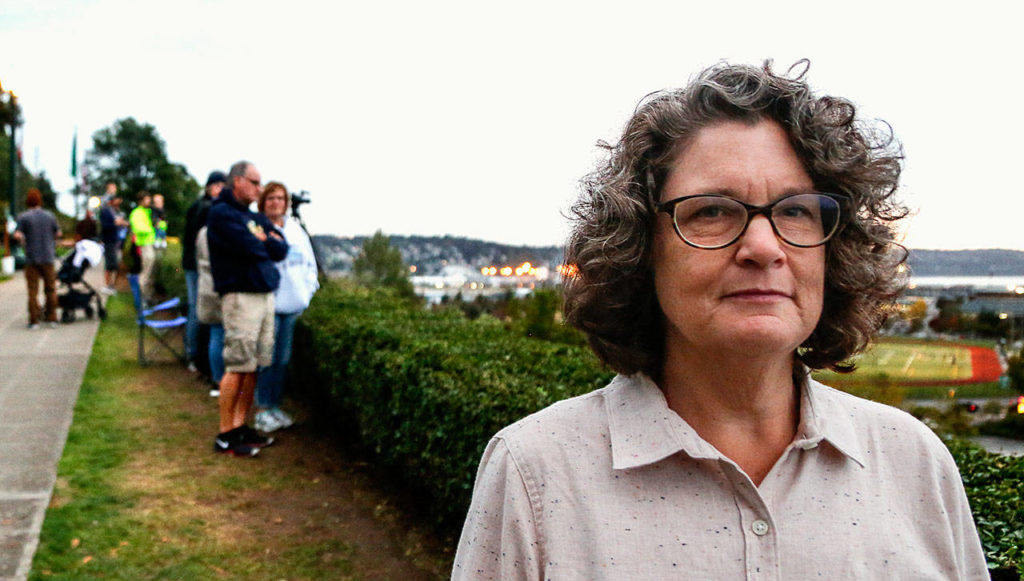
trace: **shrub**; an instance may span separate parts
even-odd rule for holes
[[[1024,475],[1024,457],[1009,457],[992,454],[974,444],[955,439],[946,441],[960,469],[967,494],[993,579],[1024,579],[1024,503],[1020,495],[1020,488]]]
[[[1016,405],[1014,405],[1012,411],[1000,420],[987,422],[980,424],[978,428],[980,433],[987,435],[1015,439],[1024,440],[1024,415],[1016,413]]]
[[[488,314],[471,321],[458,309],[421,310],[387,289],[368,290],[345,282],[331,282],[321,289],[296,330],[293,358],[293,384],[330,408],[344,430],[383,467],[388,468],[425,499],[424,505],[443,533],[457,533],[467,510],[479,459],[489,438],[502,427],[554,402],[599,388],[607,383],[613,374],[602,369],[594,356],[584,347],[526,338]],[[1024,515],[1018,490],[1024,477],[1024,458],[1008,458],[990,454],[973,445],[954,440],[948,444],[960,468],[992,572],[1012,576],[1024,570],[1020,547],[1024,541]],[[890,383],[878,377],[878,392],[893,397]]]
[[[357,288],[348,283],[334,282],[323,287],[300,321],[293,351],[293,378],[296,385],[319,387],[309,395],[329,403],[347,432],[384,467],[393,470],[409,485],[426,495],[432,518],[447,532],[456,531],[465,517],[479,460],[489,438],[502,427],[554,402],[604,386],[612,374],[601,369],[595,357],[581,347],[535,340],[510,333],[502,322],[486,314],[471,322],[457,309],[429,310],[416,307],[390,290]]]
[[[179,244],[174,242],[169,242],[166,249],[156,251],[156,259],[153,267],[154,285],[154,292],[158,295],[166,297],[179,297],[184,301],[187,293],[183,270],[181,264],[181,248]]]

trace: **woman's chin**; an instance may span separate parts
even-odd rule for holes
[[[723,329],[714,345],[709,345],[713,351],[725,351],[751,358],[776,355],[780,357],[789,357],[806,338],[800,331],[776,320],[767,322],[750,321],[730,329]]]

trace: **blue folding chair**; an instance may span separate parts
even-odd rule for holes
[[[143,299],[137,274],[129,274],[128,278],[132,293],[137,316],[138,336],[138,360],[140,365],[147,366],[153,354],[162,347],[172,353],[179,362],[183,363],[187,360],[184,351],[184,332],[188,317],[181,315],[175,316],[175,312],[180,310],[180,298],[176,297],[156,305],[146,305]],[[147,334],[153,337],[158,343],[147,350],[145,343]],[[181,349],[177,348],[172,340],[176,336],[180,337]]]

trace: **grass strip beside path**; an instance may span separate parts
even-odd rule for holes
[[[242,460],[213,453],[211,447],[217,421],[216,401],[207,395],[207,387],[180,366],[170,362],[140,369],[135,359],[136,331],[130,299],[122,295],[109,300],[109,316],[99,329],[81,390],[30,577],[34,580],[143,579],[399,579],[409,581],[445,579],[451,557],[433,538],[408,522],[384,483],[365,464],[350,460],[310,422],[279,434],[280,443],[264,450],[259,458]]]

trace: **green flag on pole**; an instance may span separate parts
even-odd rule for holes
[[[78,173],[77,160],[77,128],[76,126],[74,133],[72,149],[71,158],[71,166],[70,175],[73,177],[77,177]]]

